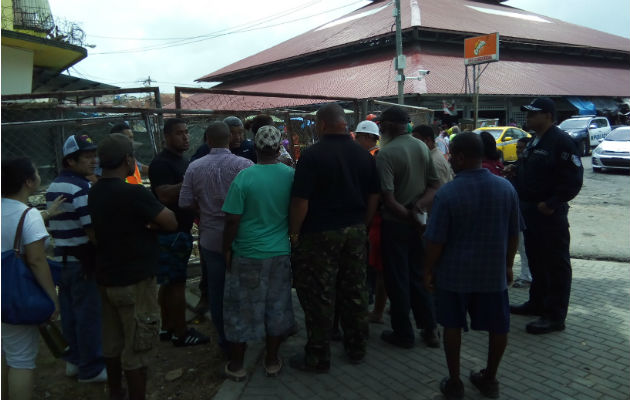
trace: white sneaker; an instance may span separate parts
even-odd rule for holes
[[[103,369],[100,373],[93,377],[88,379],[79,379],[78,382],[83,383],[99,383],[106,382],[107,380],[107,372],[105,368],[103,368]]]
[[[77,376],[79,371],[78,366],[69,362],[66,362],[66,371],[65,373],[67,377],[73,377]]]

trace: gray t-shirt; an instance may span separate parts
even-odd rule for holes
[[[408,207],[413,204],[423,195],[429,183],[438,183],[438,177],[428,147],[422,142],[409,134],[405,134],[396,138],[381,148],[376,158],[376,163],[382,192],[392,192],[396,200],[404,206]],[[385,208],[383,215],[383,219],[404,222],[398,219]]]

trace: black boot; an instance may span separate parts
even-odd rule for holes
[[[129,395],[129,400],[145,400],[146,394],[147,367],[143,367],[137,369],[124,371],[127,382],[128,389]]]
[[[110,358],[105,357],[104,360],[108,376],[107,382],[109,393],[110,400],[122,400],[126,399],[126,393],[122,386],[122,371],[120,357]]]

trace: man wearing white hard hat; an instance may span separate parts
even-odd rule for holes
[[[382,324],[385,307],[387,300],[387,294],[384,284],[382,255],[381,238],[381,231],[382,215],[378,210],[369,226],[368,235],[369,243],[368,262],[374,273],[374,291],[375,293],[374,306],[368,317],[369,322]],[[372,156],[376,156],[380,148],[377,143],[380,138],[380,130],[378,125],[369,119],[359,123],[355,131],[355,141],[372,154]],[[368,117],[375,117],[372,113]]]
[[[355,136],[356,142],[368,151],[374,156],[380,149],[377,143],[380,138],[379,128],[377,124],[369,120],[366,120],[359,123],[355,131]]]

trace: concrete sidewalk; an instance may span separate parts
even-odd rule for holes
[[[570,310],[565,331],[541,336],[527,335],[524,330],[531,317],[513,316],[508,346],[498,374],[502,399],[630,399],[630,271],[626,263],[573,260],[574,275]],[[294,305],[301,332],[282,345],[281,354],[287,364],[278,378],[266,378],[261,363],[263,344],[250,345],[248,353],[249,379],[242,383],[226,381],[214,398],[222,400],[231,399],[251,400],[274,399],[440,399],[439,382],[447,373],[443,349],[429,349],[419,339],[416,347],[410,350],[399,349],[382,342],[379,337],[382,330],[389,328],[388,321],[383,325],[371,324],[366,362],[358,366],[349,364],[344,357],[342,345],[339,341],[332,344],[332,367],[328,374],[315,375],[293,370],[288,365],[288,357],[303,350],[305,334],[303,313],[294,294]],[[487,333],[471,331],[463,335],[461,361],[462,373],[467,399],[479,399],[483,398],[467,379],[470,369],[477,370],[485,366],[487,343]],[[514,304],[527,300],[527,289],[510,289],[510,299]],[[520,269],[516,262],[515,276]]]

